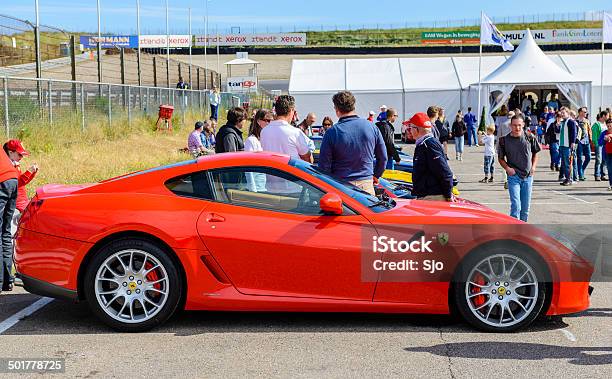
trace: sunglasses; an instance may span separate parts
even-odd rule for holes
[[[328,123],[324,123],[323,126],[332,126],[332,124]]]
[[[263,119],[261,120],[267,123],[269,123],[273,121],[273,119]]]

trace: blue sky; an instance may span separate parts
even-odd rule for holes
[[[209,28],[214,31],[216,26],[221,34],[240,27],[241,33],[293,31],[294,25],[298,28],[308,26],[318,29],[338,26],[344,29],[348,24],[371,26],[422,22],[424,26],[433,25],[433,21],[469,19],[478,19],[481,10],[493,17],[515,16],[539,14],[598,11],[602,9],[612,9],[610,1],[577,1],[559,0],[553,2],[531,1],[466,1],[448,0],[426,1],[372,0],[305,0],[301,1],[243,0],[209,0]],[[73,31],[97,31],[96,0],[39,0],[41,23]],[[107,33],[122,34],[136,33],[136,0],[101,0],[102,10],[102,31]],[[186,33],[188,29],[188,7],[192,8],[194,34],[200,33],[204,27],[204,0],[170,0],[170,33]],[[165,0],[141,0],[141,29],[144,34],[165,33]],[[34,0],[1,0],[0,13],[34,21]]]

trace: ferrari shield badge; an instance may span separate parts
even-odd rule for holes
[[[449,234],[445,232],[441,232],[437,234],[437,241],[441,244],[439,245],[445,246],[448,242],[449,238]]]

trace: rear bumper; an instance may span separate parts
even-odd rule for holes
[[[78,295],[77,291],[72,290],[49,283],[23,274],[17,273],[17,277],[21,279],[25,290],[33,294],[76,302],[78,301]]]

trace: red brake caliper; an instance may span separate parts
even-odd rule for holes
[[[146,280],[149,282],[154,282],[160,279],[159,278],[159,277],[156,271],[157,270],[152,271],[146,275]],[[153,264],[147,261],[145,265],[145,271],[150,270],[153,266],[154,268]],[[152,286],[156,289],[161,290],[161,283],[156,283]],[[160,294],[158,293],[153,291],[148,293],[151,294],[149,295],[156,297]]]
[[[473,298],[472,300],[475,306],[480,306],[484,304],[486,300],[486,296],[485,295],[481,295]],[[477,273],[475,277],[474,278],[473,282],[480,285],[485,285],[486,283],[484,276],[481,274]],[[481,292],[481,288],[473,285],[472,290],[472,294],[480,293]]]

